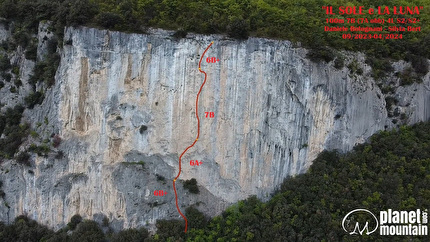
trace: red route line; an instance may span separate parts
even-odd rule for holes
[[[201,63],[204,56],[207,51],[211,46],[213,44],[213,40],[205,50],[202,55],[199,62],[199,71],[205,75],[204,81],[201,86],[197,95],[196,100],[196,116],[198,124],[197,125],[197,136],[193,143],[185,149],[182,153],[179,158],[179,170],[178,174],[173,181],[173,187],[175,194],[176,206],[179,213],[183,218],[185,221],[185,234],[187,231],[188,222],[185,216],[181,211],[178,204],[178,198],[176,189],[175,184],[176,181],[179,177],[181,173],[181,161],[182,157],[187,151],[189,149],[194,146],[197,141],[199,137],[200,131],[200,120],[198,114],[198,104],[199,96],[201,92],[203,87],[205,84],[207,79],[207,75],[206,72],[202,71],[201,68]]]

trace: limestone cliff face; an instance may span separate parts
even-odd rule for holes
[[[384,96],[370,76],[370,67],[363,65],[363,76],[352,75],[346,67],[340,70],[335,69],[332,64],[316,64],[305,58],[307,50],[295,47],[289,42],[254,38],[243,41],[230,40],[220,36],[189,35],[181,40],[172,39],[169,32],[158,30],[148,35],[131,34],[86,28],[68,28],[54,87],[47,92],[43,104],[25,114],[32,124],[45,123],[38,131],[59,134],[63,141],[57,150],[63,150],[63,157],[53,154],[47,157],[33,156],[34,163],[31,172],[12,162],[5,164],[2,174],[9,209],[1,207],[0,219],[5,221],[23,213],[56,229],[67,223],[74,214],[79,213],[84,217],[99,219],[107,215],[115,228],[143,226],[154,224],[156,219],[180,218],[175,206],[172,182],[178,171],[178,156],[196,138],[195,98],[204,77],[198,70],[199,57],[210,42],[215,41],[205,57],[218,57],[219,63],[202,63],[202,69],[209,75],[200,97],[201,134],[197,144],[187,152],[183,159],[181,180],[196,178],[201,191],[198,195],[191,194],[179,185],[179,199],[182,209],[192,205],[211,215],[217,214],[229,204],[254,194],[265,200],[286,176],[305,172],[319,152],[325,149],[336,149],[347,151],[379,130],[395,126],[387,114]],[[397,88],[398,109],[407,115],[407,124],[430,119],[430,79],[428,73],[423,83]],[[364,55],[349,53],[347,62],[354,59],[364,64]],[[189,160],[200,160],[204,163],[196,168],[189,165]],[[168,194],[162,197],[153,196],[154,190],[165,190]],[[215,112],[215,118],[205,118],[205,112]],[[398,62],[395,66],[399,71],[408,64]]]

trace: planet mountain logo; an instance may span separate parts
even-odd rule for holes
[[[342,226],[343,230],[351,235],[362,235],[364,234],[369,235],[377,231],[379,226],[379,234],[382,235],[423,235],[428,235],[428,214],[427,209],[424,210],[418,209],[410,211],[397,211],[390,209],[384,211],[380,211],[379,215],[379,219],[369,210],[359,208],[361,209],[355,209],[346,214],[342,221]]]
[[[345,232],[347,232],[352,235],[353,234],[358,234],[362,235],[364,231],[366,231],[365,235],[369,235],[373,233],[377,230],[379,223],[377,218],[373,213],[366,209],[355,209],[350,212],[344,217],[342,222],[342,226]],[[371,223],[371,229],[369,232],[369,223]],[[351,232],[351,225],[353,226],[353,230]],[[364,224],[365,225],[360,226],[360,224]]]
[[[414,211],[393,211],[391,208],[386,211],[380,211],[380,234],[383,235],[427,235],[428,231],[427,220],[427,211],[422,211],[418,209]]]

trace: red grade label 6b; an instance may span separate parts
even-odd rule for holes
[[[213,57],[207,57],[206,60],[207,63],[215,63],[221,60],[217,59],[219,58]]]
[[[162,196],[167,195],[167,192],[166,192],[162,190],[155,190],[154,192],[154,196]]]

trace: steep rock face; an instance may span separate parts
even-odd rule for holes
[[[181,209],[193,205],[210,215],[217,214],[229,204],[253,194],[265,199],[285,177],[306,171],[317,154],[326,148],[347,151],[379,130],[394,127],[392,119],[388,118],[384,96],[370,76],[369,66],[363,66],[363,76],[352,75],[346,67],[338,71],[330,64],[317,64],[306,59],[306,50],[294,47],[290,42],[253,38],[239,42],[216,36],[191,35],[181,40],[172,39],[168,32],[158,30],[149,35],[131,34],[86,28],[67,28],[65,35],[65,43],[54,87],[48,91],[44,103],[25,115],[32,124],[49,121],[41,131],[59,134],[63,141],[57,150],[63,150],[63,156],[34,157],[33,173],[11,162],[5,164],[2,173],[9,210],[2,206],[0,218],[5,221],[23,213],[55,228],[65,225],[74,214],[78,213],[85,217],[99,219],[107,215],[115,229],[149,225],[162,218],[178,218],[171,184],[178,171],[178,158],[182,151],[194,141],[196,136],[195,99],[204,77],[198,70],[199,57],[210,42],[215,41],[204,57],[217,57],[221,62],[208,64],[203,60],[202,69],[209,75],[199,100],[200,137],[196,145],[184,155],[180,180],[196,178],[201,191],[198,195],[191,194],[179,184],[178,192]],[[428,73],[423,83],[399,88],[396,93],[401,111],[409,116],[407,124],[430,119],[430,82]],[[348,61],[355,59],[364,64],[364,56],[350,53]],[[189,165],[189,160],[200,160],[204,163],[196,168]],[[154,196],[154,190],[165,190],[166,196]],[[205,112],[215,112],[215,118],[205,118]],[[395,67],[401,70],[407,64],[397,63]]]

